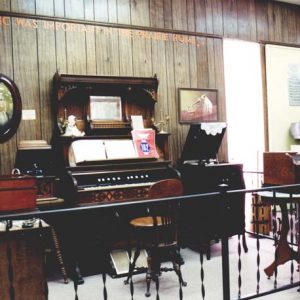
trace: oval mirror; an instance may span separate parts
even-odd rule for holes
[[[10,139],[15,133],[19,125],[21,118],[21,111],[22,107],[20,94],[18,89],[14,82],[8,77],[0,73],[0,144]]]

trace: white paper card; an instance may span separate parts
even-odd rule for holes
[[[144,126],[143,119],[142,115],[133,115],[131,116],[132,124],[132,128],[133,130],[138,129],[144,129]]]

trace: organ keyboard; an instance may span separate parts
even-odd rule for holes
[[[91,204],[102,204],[121,201],[144,199],[148,197],[148,189],[150,185],[160,180],[168,178],[174,178],[178,177],[177,171],[169,166],[162,168],[152,168],[129,170],[128,169],[124,170],[105,172],[98,171],[92,172],[69,172],[67,176],[70,178],[64,180],[65,184],[69,181],[69,186],[66,190],[65,198],[67,201],[79,206]]]

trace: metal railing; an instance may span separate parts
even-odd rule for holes
[[[151,199],[136,201],[132,201],[121,203],[111,203],[99,205],[55,209],[40,211],[6,213],[0,215],[0,221],[5,221],[8,225],[10,220],[22,219],[55,217],[80,214],[86,215],[90,213],[94,214],[101,211],[117,210],[123,207],[139,207],[153,205],[159,202],[176,202],[181,203],[182,201],[187,202],[199,201],[208,197],[213,201],[220,198],[224,201],[231,198],[233,194],[247,194],[254,198],[262,192],[271,191],[275,202],[271,203],[276,207],[276,201],[278,193],[286,191],[289,195],[286,202],[295,202],[295,198],[288,191],[292,189],[300,189],[300,184],[291,185],[267,187],[253,189],[233,190],[228,190],[224,189],[219,192],[199,194],[157,199]],[[228,245],[228,237],[222,237],[222,271],[223,293],[223,300],[238,299],[252,299],[257,298],[300,286],[300,280],[291,279],[290,282],[278,287],[276,280],[277,270],[275,266],[275,283],[272,289],[265,291],[260,290],[261,277],[260,264],[260,256],[261,238],[266,237],[275,241],[275,247],[278,247],[280,231],[278,228],[278,219],[275,208],[272,213],[273,215],[272,223],[273,227],[273,236],[265,236],[260,233],[258,228],[259,220],[253,220],[255,230],[251,233],[256,239],[257,272],[254,281],[256,281],[256,290],[252,293],[248,295],[241,295],[242,278],[241,271],[242,267],[241,248],[241,244],[239,240],[237,252],[238,254],[238,292],[236,297],[233,297],[230,290],[231,286],[229,254]],[[205,300],[205,273],[207,272],[203,263],[203,253],[200,251],[200,257],[201,279],[199,283],[201,286],[201,297]],[[299,238],[291,236],[291,240],[287,242],[293,249],[297,246],[298,250],[293,250],[296,254],[296,260],[299,264]],[[108,300],[108,294],[106,284],[106,274],[102,273],[103,289],[103,298]],[[290,213],[294,216],[296,210],[299,215],[299,203],[291,209]],[[75,299],[79,299],[78,292],[78,286],[75,282],[74,287]],[[299,231],[299,224],[292,220],[288,225],[293,227],[297,226]],[[178,298],[183,300],[184,294],[180,292]],[[134,299],[133,288],[131,290],[131,298]],[[14,299],[14,291],[11,291],[11,299]],[[159,292],[157,289],[157,299],[159,299]],[[47,298],[48,291],[46,288],[45,293]],[[275,259],[276,263],[276,252],[274,247]],[[12,274],[11,269],[7,275]],[[282,229],[282,224],[279,224],[280,229]],[[9,230],[9,226],[7,226],[7,233]],[[246,255],[255,255],[249,253]],[[10,276],[9,280],[13,280]]]

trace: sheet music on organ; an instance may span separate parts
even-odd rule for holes
[[[73,142],[72,143],[69,148],[69,162],[70,166],[75,166],[78,164],[86,162],[99,161],[107,159],[105,147],[104,140],[97,139],[93,139],[87,140],[88,139],[84,139],[82,140],[77,140]]]
[[[73,167],[80,164],[112,159],[130,159],[139,157],[136,151],[132,139],[113,139],[109,140],[95,139],[84,139],[74,141],[69,148],[69,166]]]
[[[125,139],[121,140],[117,139],[117,140],[112,139],[110,140],[106,140],[104,141],[106,150],[107,158],[108,159],[121,159],[138,158],[138,156],[135,150],[133,142],[131,139]]]

